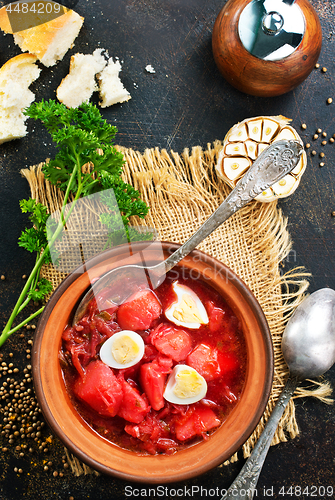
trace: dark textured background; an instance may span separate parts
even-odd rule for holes
[[[40,78],[31,87],[36,94],[36,100],[54,98],[57,86],[68,71],[70,56],[76,52],[90,53],[97,47],[108,49],[110,54],[123,60],[122,81],[133,97],[129,102],[103,110],[103,115],[118,128],[117,143],[142,151],[149,147],[167,148],[178,152],[196,145],[205,146],[217,139],[222,139],[230,127],[244,118],[261,115],[281,114],[290,117],[304,140],[313,144],[308,153],[308,166],[298,190],[289,198],[279,203],[288,219],[288,227],[293,240],[293,249],[284,267],[304,266],[310,274],[310,291],[327,286],[335,288],[335,218],[330,215],[335,209],[334,189],[335,171],[335,144],[320,145],[320,140],[314,142],[312,137],[318,127],[328,132],[328,138],[335,133],[335,90],[334,81],[335,5],[333,0],[312,0],[323,27],[323,47],[318,63],[327,68],[326,74],[315,68],[301,86],[289,94],[273,98],[258,98],[242,94],[228,85],[216,69],[211,50],[211,35],[214,22],[225,0],[79,0],[76,11],[85,17],[85,23],[73,47],[55,68],[43,68]],[[297,418],[301,433],[300,437],[270,449],[258,486],[258,498],[328,498],[319,487],[331,485],[335,488],[333,444],[335,440],[335,412],[334,407],[310,399],[297,401]],[[5,321],[21,287],[23,274],[28,274],[32,266],[32,257],[17,246],[17,239],[26,222],[26,217],[20,214],[18,200],[29,196],[28,184],[20,175],[20,169],[39,162],[53,153],[49,137],[37,124],[29,123],[28,137],[0,145],[0,273],[7,277],[0,284],[1,324]],[[37,455],[19,460],[11,449],[4,455],[0,438],[0,499],[68,499],[71,495],[76,499],[117,499],[130,498],[126,482],[110,477],[83,476],[75,479],[69,472],[61,478],[43,471],[42,458]],[[225,488],[229,486],[241,467],[241,460],[237,464],[218,468],[189,482],[168,486],[168,490],[149,491],[149,485],[142,485],[142,496],[153,498],[177,498],[173,487]],[[0,34],[0,65],[4,64],[9,58],[20,53],[11,36]],[[17,336],[7,343],[2,351],[5,361],[10,350],[18,364],[26,362],[21,339]],[[63,450],[57,443],[53,450],[55,468]],[[325,377],[335,385],[334,367]],[[151,64],[156,70],[155,75],[145,72],[146,64]],[[321,149],[325,154],[325,167],[319,167]],[[302,486],[301,495],[296,489],[291,496],[289,486]],[[23,473],[19,476],[13,472],[13,467],[22,467]],[[334,98],[334,104],[326,105],[328,97]],[[307,131],[300,130],[303,122],[307,123]],[[188,489],[183,494],[178,497],[189,498]],[[311,149],[315,149],[318,154],[311,157]],[[200,492],[192,498],[203,498]]]

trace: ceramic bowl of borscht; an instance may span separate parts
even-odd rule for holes
[[[273,348],[267,321],[254,295],[238,276],[222,263],[197,249],[183,259],[180,264],[168,272],[159,287],[152,287],[150,279],[120,303],[110,298],[108,289],[101,291],[102,297],[93,298],[82,318],[73,325],[73,315],[80,300],[92,283],[111,269],[126,264],[153,264],[165,258],[178,248],[179,244],[155,241],[121,245],[101,253],[67,276],[50,298],[39,321],[33,347],[33,377],[37,398],[45,418],[52,431],[74,455],[97,471],[130,481],[154,484],[181,481],[200,475],[229,459],[246,441],[257,425],[265,409],[271,389],[273,376]]]

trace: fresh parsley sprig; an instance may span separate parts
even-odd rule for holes
[[[130,236],[129,220],[131,216],[136,215],[143,218],[148,212],[148,206],[141,200],[138,192],[120,178],[124,163],[123,154],[116,149],[113,142],[117,129],[103,119],[97,107],[90,103],[85,103],[77,108],[68,108],[64,105],[53,100],[43,101],[34,103],[25,110],[24,114],[29,117],[41,121],[50,134],[57,148],[57,152],[54,158],[44,164],[43,171],[45,178],[64,192],[64,198],[58,222],[49,241],[47,240],[46,226],[48,214],[45,206],[31,199],[20,201],[21,210],[31,214],[29,217],[32,223],[32,227],[23,231],[19,239],[19,245],[36,254],[36,261],[9,319],[0,336],[0,347],[9,336],[43,311],[43,307],[17,325],[13,326],[16,318],[30,302],[43,299],[51,290],[51,285],[47,280],[39,278],[42,264],[50,262],[50,249],[61,233],[64,226],[71,214],[77,200],[81,197],[102,191],[113,187],[126,230]],[[113,221],[113,216],[104,218],[102,215],[101,221],[111,231],[119,229],[117,221]],[[71,194],[72,202],[70,210],[64,211],[68,202]],[[107,196],[105,201],[108,207]]]

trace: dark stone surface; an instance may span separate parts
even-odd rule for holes
[[[133,97],[129,102],[103,110],[104,117],[118,127],[117,143],[140,150],[152,147],[172,149],[178,152],[196,145],[205,146],[217,139],[222,139],[231,126],[247,117],[276,114],[288,116],[305,141],[313,145],[308,154],[308,167],[295,195],[279,203],[288,219],[288,226],[293,242],[293,248],[284,270],[303,265],[310,274],[310,291],[327,286],[335,288],[335,218],[330,215],[335,210],[334,187],[335,144],[322,145],[311,138],[319,126],[331,137],[335,132],[334,55],[334,32],[335,8],[333,0],[312,0],[313,4],[320,18],[323,30],[323,47],[319,61],[327,70],[326,74],[315,69],[299,88],[283,96],[265,99],[245,95],[230,87],[216,69],[211,52],[211,33],[215,20],[225,0],[95,0],[79,0],[76,10],[85,17],[85,23],[74,47],[56,67],[42,69],[41,77],[32,86],[37,100],[55,98],[55,89],[68,71],[70,55],[78,51],[90,53],[97,47],[108,49],[111,56],[119,57],[123,61],[122,80]],[[40,456],[19,458],[10,450],[4,454],[0,449],[0,498],[6,500],[23,498],[36,500],[63,499],[119,499],[136,497],[142,488],[141,496],[151,498],[207,498],[221,498],[217,491],[229,486],[241,467],[243,460],[228,467],[220,467],[196,479],[161,489],[147,485],[131,485],[111,477],[82,476],[77,479],[68,473],[54,478],[52,471],[44,472]],[[258,484],[258,497],[282,499],[301,498],[333,498],[326,486],[335,487],[333,445],[335,438],[335,408],[311,399],[301,400],[296,403],[300,437],[271,448]],[[26,217],[20,214],[18,201],[29,195],[28,185],[20,175],[20,169],[43,160],[53,153],[49,137],[37,124],[29,123],[29,136],[0,146],[1,237],[0,273],[6,276],[0,287],[1,324],[4,323],[21,287],[22,275],[29,273],[34,259],[17,246],[17,239],[26,222]],[[0,34],[0,65],[4,64],[9,58],[20,53],[11,36]],[[7,343],[2,352],[5,359],[10,351],[14,353],[16,362],[24,366],[25,354],[18,337]],[[52,470],[57,469],[57,457],[63,454],[61,445],[55,444],[53,451],[55,463]],[[334,385],[335,379],[334,367],[325,377]],[[155,75],[145,72],[147,63],[156,69]],[[321,150],[325,152],[324,167],[319,168]],[[22,467],[23,473],[18,475],[13,471],[14,467]],[[328,97],[333,97],[334,103],[327,106]],[[305,121],[308,130],[302,131],[300,127]],[[317,151],[316,157],[309,154],[313,148]]]

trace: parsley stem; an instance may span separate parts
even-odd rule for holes
[[[3,344],[13,332],[11,329],[13,323],[20,310],[21,306],[26,299],[27,293],[34,278],[38,274],[44,259],[43,253],[42,253],[36,263],[28,278],[24,287],[15,306],[5,327],[0,337],[0,348]],[[27,320],[22,323],[26,324]]]
[[[18,328],[23,326],[34,317],[38,315],[43,311],[44,307],[40,308],[38,311],[22,322],[16,327],[12,328],[12,325],[16,317],[23,308],[29,303],[30,299],[27,295],[32,285],[38,277],[44,260],[44,254],[52,247],[72,212],[76,201],[80,197],[81,191],[79,188],[76,194],[75,199],[65,218],[64,215],[64,210],[68,200],[72,185],[78,169],[80,169],[79,163],[77,162],[74,167],[66,190],[61,210],[61,215],[56,229],[43,252],[39,255],[22,291],[6,325],[0,336],[0,348],[11,334],[18,330]]]
[[[43,312],[45,306],[42,306],[41,308],[33,313],[23,321],[19,324],[10,330],[8,337],[3,341],[1,341],[2,334],[0,337],[0,347],[10,335],[18,330],[23,327],[33,319],[39,315]]]

